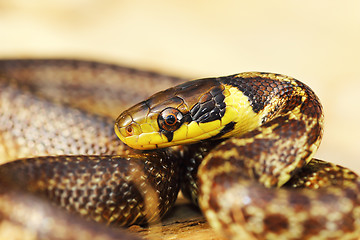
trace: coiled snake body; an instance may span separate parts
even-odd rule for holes
[[[312,158],[321,141],[323,120],[322,108],[316,95],[304,84],[292,78],[277,74],[251,72],[218,78],[204,79],[187,82],[159,93],[123,112],[116,121],[115,131],[125,145],[117,139],[113,131],[113,120],[118,113],[156,91],[178,84],[182,79],[99,63],[67,60],[5,60],[0,62],[0,151],[3,164],[0,169],[0,232],[2,238],[15,239],[14,231],[23,239],[137,239],[122,231],[95,224],[64,212],[51,204],[48,200],[84,218],[113,225],[132,225],[159,220],[174,204],[181,182],[187,184],[181,186],[183,193],[199,204],[210,224],[224,237],[238,239],[357,239],[360,234],[359,182],[357,175],[349,170]]]

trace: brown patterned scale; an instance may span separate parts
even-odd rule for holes
[[[321,107],[316,97],[310,89],[301,83],[290,78],[279,84],[282,75],[259,73],[250,73],[219,78],[215,81],[236,87],[246,95],[254,112],[266,111],[262,126],[238,138],[199,143],[171,149],[143,152],[131,149],[117,139],[113,131],[113,120],[119,112],[157,91],[181,83],[182,79],[101,63],[70,60],[2,60],[0,64],[0,156],[3,164],[0,168],[0,239],[139,239],[122,231],[93,223],[100,222],[113,226],[139,224],[159,220],[174,204],[181,181],[182,191],[196,203],[200,192],[200,204],[211,225],[227,238],[290,239],[356,239],[359,234],[359,189],[358,177],[349,170],[313,159],[306,165],[321,137],[322,121]],[[214,90],[201,101],[202,106],[213,105],[219,107],[219,112],[212,114],[214,118],[224,116],[223,96]],[[264,188],[281,185],[292,176],[283,188]],[[210,97],[216,98],[215,102],[210,104]],[[197,173],[200,164],[199,180]]]

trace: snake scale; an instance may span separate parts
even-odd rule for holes
[[[0,169],[0,239],[140,239],[116,227],[157,222],[174,205],[179,189],[195,203],[199,205],[210,224],[221,236],[231,239],[358,239],[360,233],[359,180],[356,174],[345,168],[312,158],[320,143],[323,123],[322,108],[318,99],[311,89],[295,79],[279,74],[249,72],[224,77],[203,79],[183,83],[184,79],[97,62],[70,60],[4,60],[0,61],[0,153],[2,165]],[[124,112],[116,120],[115,130],[121,142],[114,133],[114,120],[120,112]],[[168,88],[143,101],[153,93]]]

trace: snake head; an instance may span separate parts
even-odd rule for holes
[[[161,147],[159,145],[165,142],[171,142],[171,133],[179,129],[184,122],[187,121],[187,107],[180,98],[175,96],[167,99],[164,98],[166,94],[165,92],[160,92],[147,100],[139,103],[120,114],[115,123],[115,131],[118,137],[126,144],[131,147],[138,149],[152,149]]]
[[[237,108],[243,101],[236,98],[236,94],[230,97],[232,89],[238,93],[239,91],[230,86],[225,85],[217,78],[209,78],[190,81],[157,93],[146,100],[137,104],[120,114],[115,123],[115,131],[117,135],[124,143],[133,148],[140,149],[151,149],[167,147],[182,144],[188,144],[207,139],[226,137],[229,132],[234,130],[235,126],[238,121],[237,116],[239,116]]]

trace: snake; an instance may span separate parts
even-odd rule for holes
[[[358,239],[360,232],[359,176],[345,167],[313,158],[322,138],[324,117],[320,100],[307,85],[291,77],[279,74],[259,72],[248,72],[226,76],[191,80],[105,63],[80,60],[42,59],[0,60],[0,195],[0,239],[142,239],[120,227],[157,222],[172,208],[180,191],[200,208],[212,228],[221,236],[228,239]]]

